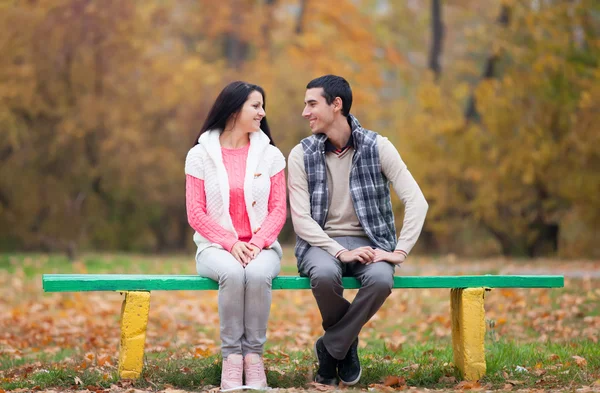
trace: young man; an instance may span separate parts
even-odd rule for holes
[[[315,381],[336,386],[340,380],[347,385],[354,385],[360,380],[361,370],[358,354],[358,335],[362,328],[382,305],[391,292],[395,266],[403,263],[418,239],[425,219],[428,205],[419,187],[395,148],[388,139],[362,127],[356,118],[349,113],[352,103],[352,90],[344,78],[330,74],[311,81],[307,86],[303,115],[308,121],[313,135],[302,140],[290,153],[288,162],[289,178],[289,191],[292,219],[297,238],[295,251],[300,274],[310,278],[312,290],[321,313],[325,334],[314,343],[319,366]],[[397,240],[389,187],[389,182],[406,207],[402,230]],[[343,298],[342,276],[355,276],[363,285],[352,303]]]

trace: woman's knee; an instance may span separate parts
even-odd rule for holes
[[[279,274],[281,262],[277,254],[271,250],[263,250],[258,257],[247,265],[245,269],[245,282],[248,284],[260,284],[264,283],[270,287],[273,279]]]
[[[272,280],[274,277],[273,273],[269,271],[260,269],[248,269],[247,267],[245,277],[245,283],[251,285],[262,284],[266,285],[271,286]]]
[[[232,268],[221,271],[219,277],[219,285],[222,287],[230,285],[235,286],[243,286],[245,281],[245,272],[243,267],[240,264],[239,267]]]

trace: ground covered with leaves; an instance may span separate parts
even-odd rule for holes
[[[479,382],[462,382],[452,363],[451,332],[448,289],[395,290],[383,307],[361,332],[361,359],[364,370],[361,383],[354,389],[376,391],[419,391],[441,389],[474,390],[565,390],[583,392],[600,390],[600,261],[584,261],[487,259],[483,260],[462,260],[454,257],[432,258],[411,257],[397,273],[408,275],[489,274],[565,274],[565,289],[494,289],[486,294],[486,345],[487,375]],[[153,292],[147,333],[145,368],[139,381],[120,381],[116,372],[120,329],[119,324],[122,296],[117,293],[84,293],[44,294],[41,285],[41,273],[120,273],[195,274],[191,257],[147,257],[128,255],[87,255],[72,263],[59,256],[17,254],[0,256],[0,391],[85,390],[97,392],[178,391],[218,390],[220,371],[217,291]],[[318,310],[309,290],[274,291],[266,355],[269,385],[278,389],[319,391],[331,389],[311,382],[316,366],[311,347],[322,332]],[[282,274],[297,274],[292,258],[284,260]],[[351,299],[357,291],[346,291]]]

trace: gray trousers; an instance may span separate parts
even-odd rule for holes
[[[379,309],[390,294],[393,286],[394,265],[386,262],[373,263],[365,265],[358,262],[350,263],[343,263],[319,247],[311,247],[306,253],[304,257],[298,264],[299,274],[310,277],[311,287],[322,317],[324,331],[323,342],[329,353],[335,358],[339,360],[343,359],[362,328]],[[342,276],[354,276],[360,281],[362,286],[352,303],[343,297]],[[336,237],[335,240],[349,250],[365,246],[374,246],[368,238],[356,237]]]
[[[240,354],[245,355],[249,353],[262,354],[266,338],[266,333],[271,304],[271,295],[272,279],[277,276],[280,270],[280,257],[274,250],[262,250],[258,256],[245,268],[226,250],[209,247],[196,256],[196,269],[200,276],[211,278],[219,283],[218,304],[222,355],[224,359],[231,354]]]

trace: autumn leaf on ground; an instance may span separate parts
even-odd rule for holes
[[[405,378],[401,377],[393,376],[387,376],[384,381],[383,384],[386,386],[401,386],[406,384]]]
[[[392,387],[381,384],[370,384],[369,386],[369,390],[372,391],[395,392],[393,391],[397,390]]]
[[[442,376],[438,381],[438,383],[454,383],[456,382],[456,378],[453,376]]]
[[[196,359],[201,358],[205,358],[211,355],[211,351],[209,349],[197,348],[196,347],[193,357]]]
[[[112,362],[111,364],[110,356],[106,355],[102,356],[100,356],[97,358],[97,362],[98,366],[113,366]]]
[[[336,387],[328,385],[321,384],[316,382],[312,382],[308,384],[308,387],[313,390],[320,391],[327,391],[334,390],[337,388]]]
[[[480,381],[462,381],[457,386],[456,384],[455,389],[468,390],[475,390],[483,388],[479,382]]]
[[[575,355],[576,356],[572,356],[572,357],[575,361],[578,366],[583,367],[587,366],[587,361],[585,358]]]

